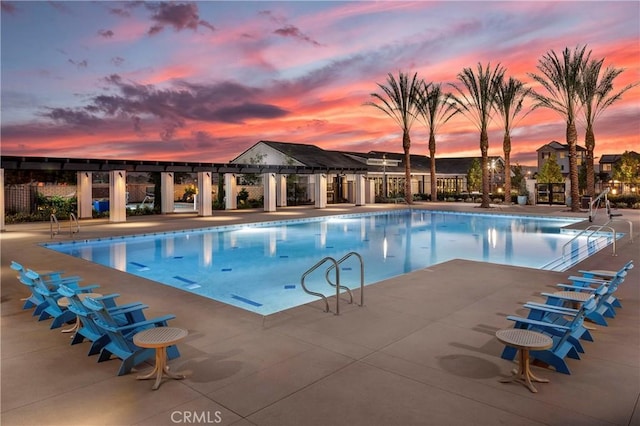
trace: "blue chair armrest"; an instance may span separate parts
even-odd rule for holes
[[[119,305],[115,306],[107,309],[110,314],[114,315],[127,313],[135,311],[140,311],[148,308],[148,306],[143,304],[139,302],[134,302],[129,304]]]
[[[564,326],[558,325],[530,319],[514,316],[508,316],[507,319],[513,321],[526,324],[533,325],[543,328],[550,329],[550,328],[563,331],[567,331],[571,328]]]
[[[61,277],[64,273],[64,271],[63,270],[59,270],[57,271],[39,272],[39,274],[42,278],[51,277],[55,275],[56,276],[60,278],[63,278]]]
[[[148,308],[149,307],[148,305],[140,304],[130,304],[131,306],[116,307],[116,313],[119,314],[124,314],[139,311],[141,311]],[[111,310],[108,312],[113,313]]]
[[[597,289],[592,287],[588,287],[576,286],[565,284],[557,284],[557,286],[565,289],[578,291],[581,292],[588,292],[592,293],[597,291]]]
[[[523,306],[526,308],[532,310],[540,311],[544,312],[555,313],[562,315],[573,316],[577,315],[578,310],[568,308],[564,308],[556,306],[551,305],[541,304],[533,302],[528,302]]]
[[[588,284],[594,284],[599,285],[604,284],[609,282],[611,280],[606,280],[600,279],[590,278],[575,276],[571,276],[567,278],[567,279],[573,282],[578,282]]]
[[[124,332],[127,330],[141,327],[151,325],[163,324],[172,319],[175,319],[175,315],[171,314],[170,314],[150,319],[143,321],[138,322],[117,327],[113,331],[117,331]]]
[[[78,287],[74,289],[76,291],[80,293],[92,293],[94,289],[96,289],[100,287],[98,284],[92,284],[94,285],[90,285],[82,287]]]

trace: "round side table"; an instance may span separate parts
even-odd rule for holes
[[[530,370],[529,350],[543,350],[551,348],[553,344],[552,339],[544,334],[528,330],[515,329],[504,329],[496,331],[496,336],[499,341],[504,344],[518,349],[519,359],[519,364],[518,369],[513,371],[513,377],[499,380],[502,383],[508,383],[518,381],[527,387],[531,392],[536,393],[537,389],[533,386],[532,381],[548,384],[549,380],[536,377]]]
[[[188,335],[188,331],[180,328],[170,327],[157,327],[138,332],[133,338],[133,343],[142,348],[155,348],[155,367],[149,374],[138,376],[137,379],[142,380],[151,379],[155,377],[156,381],[152,388],[154,391],[159,388],[163,375],[173,379],[184,379],[184,375],[171,372],[167,363],[167,356],[166,351],[168,346],[174,345]]]

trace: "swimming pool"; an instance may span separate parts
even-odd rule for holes
[[[563,228],[583,219],[560,217],[543,218],[511,215],[464,213],[407,209],[400,211],[345,215],[208,228],[63,243],[46,243],[47,248],[103,265],[261,314],[267,315],[316,300],[315,296],[306,294],[300,286],[301,275],[326,255],[338,259],[355,250],[364,258],[364,284],[370,284],[456,258],[541,269],[564,270],[613,242],[610,234],[602,234],[602,238],[575,237],[577,232]],[[355,257],[340,265],[341,284],[357,289],[360,282],[360,267]],[[330,296],[336,293],[326,282],[322,267],[304,281],[309,289]]]

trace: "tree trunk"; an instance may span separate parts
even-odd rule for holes
[[[436,159],[435,161],[436,148],[435,135],[431,131],[429,139],[430,166],[431,193],[431,201],[433,202],[437,201],[437,191],[436,168]]]
[[[503,148],[505,160],[504,175],[505,204],[510,206],[511,202],[511,169],[510,162],[511,142],[508,130],[504,135],[503,144]]]
[[[567,122],[566,138],[569,149],[569,171],[571,190],[570,194],[571,198],[571,212],[580,212],[579,187],[579,182],[577,162],[577,131],[574,121]]]
[[[482,158],[481,164],[482,170],[482,201],[480,207],[483,208],[490,208],[490,189],[489,174],[488,153],[488,149],[489,143],[488,138],[488,134],[486,130],[482,130],[480,137],[480,147]]]
[[[591,124],[587,126],[585,137],[586,157],[586,194],[592,197],[596,196],[595,195],[595,184],[594,161],[595,138],[592,125]]]
[[[410,131],[406,130],[403,133],[403,146],[405,161],[405,201],[409,204],[413,204],[413,197],[411,191],[411,176],[410,153],[410,146],[411,144],[409,132]]]

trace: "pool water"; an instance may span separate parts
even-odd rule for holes
[[[546,218],[507,215],[459,213],[408,209],[399,211],[260,223],[72,242],[44,244],[48,248],[264,315],[267,315],[319,299],[304,292],[300,283],[302,275],[319,261],[327,256],[339,259],[349,252],[358,252],[364,260],[364,282],[370,284],[457,258],[540,269],[563,270],[612,243],[612,235],[604,233],[598,238],[583,236],[573,239],[577,232],[563,228],[582,219],[560,217]],[[360,283],[360,265],[355,255],[340,265],[340,282],[351,288],[358,288]],[[325,268],[320,268],[304,279],[308,289],[328,295],[335,295],[335,289],[326,283]]]

